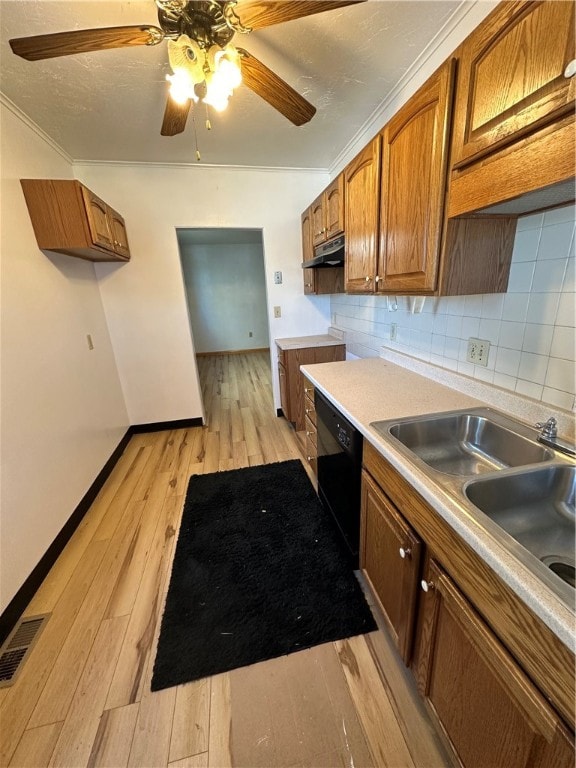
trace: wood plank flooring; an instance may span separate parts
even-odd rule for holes
[[[14,685],[0,694],[0,765],[37,768],[45,766],[220,768],[228,766],[300,768],[345,766],[438,767],[452,764],[417,697],[413,682],[384,633],[377,632],[325,645],[152,694],[150,683],[158,632],[188,476],[302,457],[302,443],[290,425],[275,414],[272,396],[269,354],[259,353],[200,357],[198,363],[208,424],[203,427],[135,435],[94,503],[25,612],[27,616],[50,611],[51,616]]]

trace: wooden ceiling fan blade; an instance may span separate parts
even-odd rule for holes
[[[168,95],[161,131],[161,135],[166,136],[172,136],[183,132],[185,128],[192,101],[189,99],[183,104],[178,104]]]
[[[29,61],[41,60],[56,57],[116,48],[145,45],[155,45],[164,39],[164,33],[159,27],[143,25],[139,26],[124,26],[72,31],[28,37],[11,39],[9,43],[14,53]]]
[[[295,2],[288,0],[241,0],[236,8],[236,12],[243,26],[252,29],[257,29],[332,10],[366,1],[367,0],[299,0]]]
[[[299,126],[308,122],[316,112],[316,108],[270,69],[252,55],[242,49],[238,49],[241,54],[241,66],[243,83],[282,114],[295,125]]]

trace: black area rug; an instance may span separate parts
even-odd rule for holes
[[[295,460],[197,476],[190,479],[163,618],[152,680],[152,690],[158,690],[289,653],[323,643],[375,630],[376,625],[331,519],[322,506],[300,461]]]

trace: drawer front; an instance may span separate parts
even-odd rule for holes
[[[305,425],[306,439],[314,447],[314,451],[316,454],[317,442],[317,435],[316,426],[307,416],[305,420]]]
[[[305,438],[305,449],[306,459],[315,475],[317,478],[317,438],[315,425],[311,422],[309,418],[305,418],[305,429],[306,433]]]
[[[285,351],[283,350],[279,347],[277,347],[278,358],[278,362],[284,366],[286,365],[285,355]]]
[[[307,398],[305,400],[305,417],[311,421],[315,428],[316,426],[316,412],[314,403]]]

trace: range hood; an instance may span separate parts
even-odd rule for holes
[[[314,258],[301,263],[303,269],[313,268],[336,267],[340,267],[344,265],[344,246],[345,240],[344,235],[340,235],[329,242],[316,246],[314,250]]]

